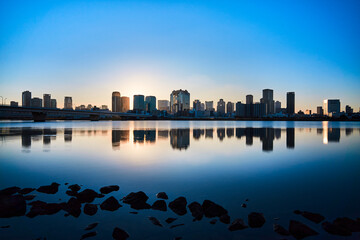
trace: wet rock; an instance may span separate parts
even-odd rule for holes
[[[334,220],[334,224],[338,225],[347,229],[351,231],[352,232],[360,232],[360,222],[358,219],[357,221],[346,217],[340,217],[342,218],[337,218]]]
[[[128,233],[125,231],[117,227],[115,227],[112,234],[113,239],[118,240],[125,240],[129,238],[130,237]]]
[[[96,214],[98,209],[97,205],[89,203],[87,203],[86,205],[85,203],[84,210],[84,214],[91,216],[95,215]]]
[[[298,210],[294,210],[294,213],[298,215],[299,215],[303,212],[299,210]]]
[[[66,182],[64,185],[68,185],[69,183]]]
[[[39,192],[49,194],[54,194],[58,192],[58,190],[59,184],[54,182],[50,185],[44,186],[39,187],[37,190]]]
[[[37,196],[35,195],[25,195],[24,198],[27,202],[28,201],[32,200]]]
[[[21,195],[16,194],[18,195],[0,195],[0,218],[7,218],[17,216],[21,216],[25,215],[26,211],[26,205],[25,198]]]
[[[102,210],[113,211],[117,210],[118,208],[122,206],[122,205],[119,204],[118,200],[117,200],[112,196],[110,197],[103,202],[100,206],[100,207]]]
[[[266,221],[262,213],[253,212],[248,215],[248,223],[251,228],[259,228],[263,226]]]
[[[64,203],[48,203],[41,201],[38,200],[30,203],[28,204],[32,206],[30,210],[26,215],[27,217],[31,218],[35,217],[39,215],[50,215],[58,213],[59,211],[63,209],[64,205]]]
[[[134,214],[138,214],[138,212],[130,212],[128,213]]]
[[[95,231],[91,232],[89,232],[82,235],[81,239],[84,239],[96,236],[97,234],[97,232]]]
[[[219,221],[220,219],[220,222],[227,224],[231,223],[230,222],[230,216],[227,214],[223,214],[225,215],[220,216]]]
[[[88,225],[85,229],[85,230],[89,231],[87,230],[91,230],[95,228],[96,226],[97,228],[98,222],[94,222],[96,223],[92,223]]]
[[[352,234],[352,232],[348,229],[347,229],[342,226],[332,223],[326,221],[322,223],[322,228],[327,232],[330,234],[334,235],[343,236],[351,236]]]
[[[78,184],[75,184],[71,185],[67,188],[74,192],[78,192],[81,188]]]
[[[294,220],[290,220],[289,227],[289,233],[297,239],[302,239],[306,237],[318,235],[318,233],[306,225],[300,222]]]
[[[18,192],[20,189],[19,187],[13,186],[15,187],[11,187],[0,190],[0,196],[8,195],[12,195]]]
[[[37,189],[34,188],[24,188],[18,191],[19,194],[24,194],[22,195],[28,194],[34,191],[35,190]]]
[[[118,191],[120,189],[118,185],[109,185],[111,186],[106,186],[101,188],[100,191],[102,194],[106,194],[110,193],[114,191]]]
[[[168,197],[166,193],[164,192],[160,192],[156,194],[156,197],[159,198],[164,199],[168,199]]]
[[[240,207],[246,208],[248,206],[244,203],[240,205],[242,206]]]
[[[174,240],[181,240],[183,238],[181,237],[175,237]]]
[[[0,228],[5,229],[6,228],[10,228],[10,225],[6,225],[4,226],[0,226]]]
[[[321,222],[326,218],[320,214],[316,213],[309,212],[305,211],[295,210],[294,213],[300,215],[301,215],[309,220],[318,224],[319,223]]]
[[[178,197],[178,198],[169,203],[169,208],[175,213],[181,216],[181,215],[185,215],[187,213],[187,209],[186,208],[187,202],[185,197]]]
[[[167,206],[165,201],[163,200],[159,200],[155,201],[151,207],[152,209],[157,210],[163,211],[167,211]]]
[[[171,229],[181,226],[182,226],[186,224],[176,224],[171,226],[170,225],[170,229]]]
[[[278,224],[273,224],[273,228],[274,232],[278,233],[280,235],[284,236],[288,236],[290,235],[289,231],[285,229],[285,228]]]
[[[149,217],[149,219],[152,223],[153,224],[157,226],[163,227],[163,226],[157,218],[153,217]]]
[[[212,219],[210,222],[210,224],[216,224],[217,220],[216,219]]]
[[[235,219],[229,226],[228,228],[230,232],[231,231],[242,230],[248,228],[248,227],[244,222],[242,219]]]
[[[202,219],[204,214],[203,212],[202,205],[201,207],[200,203],[196,202],[192,202],[192,203],[188,205],[188,207],[194,218],[194,221],[198,220],[198,221]]]
[[[78,192],[70,190],[67,190],[65,193],[69,196],[75,197],[78,193]]]
[[[123,198],[123,202],[127,204],[130,204],[131,208],[138,210],[143,209],[150,209],[151,207],[150,205],[145,202],[148,200],[148,197],[144,192],[140,191],[138,192],[132,192],[125,197]]]
[[[64,204],[63,210],[67,212],[71,215],[75,217],[79,217],[81,213],[81,203],[77,198],[71,197],[65,205]]]
[[[170,224],[176,220],[178,219],[176,218],[168,218],[164,221],[167,222],[169,224]]]
[[[82,203],[86,203],[84,202],[91,203],[96,198],[101,198],[105,196],[103,195],[98,193],[93,190],[89,189],[86,189],[76,194],[76,198]]]
[[[204,215],[209,218],[215,217],[219,217],[228,213],[228,211],[221,206],[209,200],[204,200],[203,205],[202,203],[202,208],[204,212]]]

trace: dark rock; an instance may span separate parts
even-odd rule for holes
[[[358,220],[356,221],[352,219],[345,217],[340,217],[342,218],[337,218],[334,220],[334,224],[341,226],[351,231],[352,232],[360,232],[360,221]]]
[[[20,189],[19,187],[13,186],[15,187],[11,187],[0,190],[0,196],[7,195],[12,195],[18,192]]]
[[[150,209],[151,207],[150,205],[145,202],[148,200],[148,197],[144,192],[140,191],[135,193],[133,192],[132,192],[125,197],[123,198],[123,202],[127,204],[130,204],[131,208],[138,210],[143,209]]]
[[[181,240],[183,238],[181,237],[175,237],[174,240]]]
[[[86,203],[84,202],[91,203],[96,198],[101,198],[105,196],[103,195],[98,193],[93,190],[89,189],[86,189],[76,194],[76,198],[82,203]]]
[[[218,221],[216,219],[212,219],[210,222],[210,224],[214,224]]]
[[[350,230],[345,228],[345,227],[332,223],[326,221],[322,223],[322,228],[327,232],[333,235],[346,236],[351,236],[352,234],[352,232]]]
[[[181,215],[185,215],[187,213],[187,209],[186,208],[187,202],[185,197],[178,197],[178,198],[169,203],[169,208],[175,213],[181,216]]]
[[[294,210],[294,213],[298,215],[299,215],[303,212],[299,210],[298,210]]]
[[[27,217],[31,218],[35,217],[39,215],[50,215],[58,213],[59,211],[63,209],[64,205],[64,203],[48,203],[41,201],[38,200],[30,203],[28,204],[32,206],[30,210],[26,215]]]
[[[68,185],[70,183],[66,183],[63,185]]]
[[[245,201],[249,201],[249,199],[245,199]]]
[[[112,196],[110,197],[103,202],[100,206],[100,207],[102,210],[113,211],[117,210],[118,208],[122,206],[122,205],[119,204],[118,200],[117,200]]]
[[[128,233],[125,231],[119,228],[115,227],[112,234],[113,239],[118,240],[125,240],[129,238],[130,237]]]
[[[290,220],[289,227],[289,233],[297,239],[302,239],[306,237],[318,235],[318,233],[306,225],[300,222],[294,220]]]
[[[182,226],[186,224],[176,224],[171,226],[170,225],[170,229],[171,229],[181,226]]]
[[[34,188],[24,188],[18,191],[19,194],[24,194],[22,195],[28,194],[34,191],[35,190],[37,189]]]
[[[230,216],[227,214],[223,214],[225,215],[220,216],[219,221],[220,219],[220,222],[227,224],[231,223],[230,222]]]
[[[159,200],[155,201],[151,207],[152,209],[157,210],[163,211],[167,211],[167,206],[165,201],[163,200]]]
[[[97,232],[95,231],[91,232],[89,232],[82,235],[81,239],[84,239],[96,236],[97,234]]]
[[[26,205],[25,198],[21,195],[16,194],[18,195],[0,195],[0,218],[7,218],[17,216],[21,216],[25,215],[26,211]]]
[[[202,219],[203,217],[203,213],[204,215],[202,207],[200,204],[201,203],[196,202],[192,202],[192,203],[188,205],[188,207],[194,218],[194,221],[198,220],[198,221]]]
[[[320,214],[316,213],[313,213],[305,211],[295,210],[294,213],[300,215],[301,215],[309,220],[318,224],[319,223],[325,219],[325,217]]]
[[[242,230],[248,228],[248,227],[244,222],[242,219],[235,219],[229,226],[228,228],[230,232],[231,231]]]
[[[164,199],[168,199],[168,197],[166,193],[164,192],[160,192],[156,194],[156,197],[159,198]]]
[[[221,206],[209,200],[204,200],[203,205],[202,203],[202,208],[204,212],[204,215],[209,218],[215,217],[219,217],[223,215],[228,213],[228,211]]]
[[[84,214],[92,216],[96,214],[98,209],[97,205],[89,203],[87,203],[86,205],[85,203],[84,210]]]
[[[27,202],[28,201],[32,200],[37,196],[35,195],[25,195],[24,198]]]
[[[168,218],[164,221],[167,222],[169,224],[175,221],[176,220],[178,219],[176,218]]]
[[[85,230],[89,231],[87,230],[91,230],[95,228],[96,226],[97,228],[98,222],[94,222],[96,223],[92,223],[88,225],[85,229]]]
[[[78,192],[81,188],[78,184],[75,184],[71,185],[67,188],[74,192]]]
[[[10,225],[6,225],[4,226],[0,226],[0,228],[6,229],[4,228],[10,228]]]
[[[241,207],[246,208],[247,206],[244,202],[241,206]]]
[[[157,218],[153,217],[149,217],[149,219],[152,223],[153,224],[157,226],[163,227],[163,226]]]
[[[288,232],[285,228],[278,224],[273,224],[273,228],[274,232],[278,233],[280,235],[284,236],[288,236],[290,235],[289,230]]]
[[[266,221],[262,213],[259,213],[253,212],[248,215],[248,223],[251,228],[259,228],[263,226]]]
[[[49,194],[54,194],[58,192],[58,190],[59,184],[54,182],[50,185],[44,186],[39,187],[37,190],[39,192]]]
[[[67,190],[65,193],[69,196],[75,197],[78,193],[78,192],[70,190]]]
[[[75,217],[79,217],[81,213],[81,203],[77,198],[71,197],[65,205],[64,204],[63,210],[67,212],[71,215]]]
[[[134,214],[138,214],[138,212],[130,212],[128,213]]]
[[[120,189],[118,185],[109,185],[111,186],[106,186],[101,188],[100,191],[102,194],[106,194],[110,193],[114,191],[118,191]]]

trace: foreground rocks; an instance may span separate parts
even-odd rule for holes
[[[101,209],[104,210],[110,211],[114,211],[121,207],[122,205],[119,204],[118,199],[117,201],[114,197],[110,197],[104,201],[100,206]]]
[[[85,229],[86,230],[91,230],[95,228],[96,226],[97,228],[98,222],[94,222],[96,223],[89,224]]]
[[[278,224],[273,224],[273,228],[274,232],[278,233],[280,235],[284,236],[288,236],[290,235],[289,231],[285,229],[285,228]]]
[[[106,186],[101,188],[100,191],[102,194],[108,194],[114,191],[118,191],[120,189],[118,185],[109,185],[111,186]]]
[[[95,215],[96,214],[98,209],[97,205],[89,203],[87,203],[86,205],[85,203],[84,210],[84,214],[91,216]]]
[[[113,239],[118,240],[125,240],[129,238],[130,237],[128,233],[125,231],[117,227],[115,228],[114,229],[112,235]]]
[[[163,200],[158,200],[156,201],[155,201],[151,207],[153,210],[166,211],[167,211],[167,206],[165,201]]]
[[[248,215],[248,223],[251,228],[259,228],[263,226],[266,221],[262,213],[253,212]]]
[[[202,205],[201,207],[200,203],[196,202],[192,202],[192,203],[188,205],[188,207],[194,218],[194,221],[200,221],[203,217],[204,213],[203,212]]]
[[[313,222],[317,223],[317,224],[321,222],[326,218],[320,214],[316,213],[314,213],[306,211],[295,210],[294,213],[297,214],[298,214]]]
[[[204,215],[209,218],[216,217],[220,217],[228,213],[228,211],[221,206],[209,200],[204,200],[203,205],[202,203],[202,208],[204,212]]]
[[[156,194],[156,197],[162,199],[168,199],[168,197],[166,193],[164,192],[160,192]]]
[[[163,226],[157,218],[153,217],[149,217],[149,219],[152,223],[153,224],[157,226],[163,227]]]
[[[127,204],[130,204],[131,208],[138,210],[143,209],[149,209],[152,207],[146,202],[148,199],[148,197],[144,192],[140,191],[138,192],[132,192],[125,197],[123,198],[123,202]]]
[[[44,186],[42,186],[37,189],[38,192],[49,194],[54,194],[58,192],[58,188],[60,184],[54,182],[50,185]]]
[[[187,202],[185,197],[178,197],[178,198],[169,203],[169,208],[176,214],[181,216],[186,214],[187,212],[186,208]]]
[[[101,198],[105,196],[103,194],[96,193],[94,190],[88,189],[83,190],[83,191],[76,194],[76,198],[82,203],[89,203],[93,202],[95,198]]]
[[[248,227],[244,222],[242,219],[235,219],[229,226],[228,228],[230,232],[231,231],[242,230],[248,228]]]
[[[354,220],[346,217],[341,217],[343,218],[336,218],[332,223],[330,222],[323,222],[322,224],[322,228],[327,232],[333,235],[344,236],[351,236],[353,232],[360,232],[360,222],[358,218],[358,220]]]
[[[4,191],[0,197],[0,218],[7,218],[12,217],[21,216],[25,215],[26,211],[26,202],[24,196],[18,194],[14,195],[4,195]],[[12,191],[8,191],[7,194],[9,193],[13,194]]]
[[[297,239],[304,239],[302,238],[318,235],[318,233],[317,232],[306,225],[300,222],[294,220],[290,220],[289,227],[289,233]]]

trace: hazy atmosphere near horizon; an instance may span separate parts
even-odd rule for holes
[[[360,106],[360,23],[360,1],[354,1],[75,1],[0,1],[0,92],[3,97],[21,102],[21,92],[27,90],[40,97],[46,92],[58,99],[58,105],[62,107],[64,96],[72,96],[74,104],[111,105],[111,92],[116,90],[131,98],[135,94],[153,95],[160,99],[168,99],[172,89],[187,89],[191,94],[191,101],[195,99],[218,101],[221,97],[226,101],[245,101],[245,94],[253,94],[256,100],[260,99],[264,87],[274,89],[274,98],[285,104],[287,91],[296,91],[296,111],[308,109],[315,111],[317,105],[322,105],[322,101],[329,98],[341,99],[341,109],[350,104],[357,112]]]

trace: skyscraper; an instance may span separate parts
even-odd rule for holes
[[[323,110],[322,106],[318,106],[317,109],[317,114],[319,115],[323,115]]]
[[[146,96],[145,100],[146,110],[146,111],[150,113],[156,110],[156,97],[154,96]]]
[[[22,93],[22,107],[30,107],[31,105],[31,92],[29,91],[25,91],[23,92]]]
[[[120,112],[126,112],[130,110],[130,101],[129,97],[124,96],[122,97],[121,98],[121,102],[120,106],[121,104]]]
[[[220,99],[217,104],[217,113],[220,117],[221,116],[225,115],[225,101],[222,99]]]
[[[295,92],[287,92],[287,105],[286,110],[287,108],[287,114],[289,115],[293,115],[295,112]]]
[[[51,106],[51,95],[49,94],[43,94],[43,107],[46,108],[50,108]]]
[[[120,92],[119,92],[116,91],[112,93],[112,112],[120,112],[121,110],[121,96]]]
[[[231,115],[234,111],[234,103],[230,102],[228,102],[226,106],[226,111],[227,109],[226,113],[229,115]]]
[[[64,100],[64,109],[73,109],[72,106],[72,97],[66,96]]]
[[[134,95],[133,100],[133,110],[136,111],[145,111],[145,108],[144,95]]]
[[[275,113],[280,113],[281,111],[281,102],[280,101],[276,101],[275,104]]]
[[[170,95],[170,109],[172,113],[176,113],[190,110],[190,94],[187,90],[183,90],[182,89],[178,90],[174,90]]]
[[[202,110],[201,109],[201,104],[200,100],[197,99],[193,101],[193,110],[198,111]]]
[[[253,95],[246,95],[246,104],[253,104]]]
[[[57,108],[57,103],[56,99],[51,99],[50,103],[50,107],[53,108]]]
[[[253,117],[254,115],[254,108],[253,99],[253,95],[246,95],[246,99],[245,112],[245,116],[249,117]]]
[[[32,107],[41,108],[42,106],[42,99],[35,97],[31,99],[31,101],[30,106]]]
[[[214,101],[205,101],[205,110],[208,111],[214,111],[213,102]]]
[[[240,101],[236,103],[236,116],[239,117],[244,117],[245,115],[245,104],[241,103],[241,101]]]
[[[158,100],[158,110],[163,111],[171,112],[170,111],[170,102],[167,100]]]
[[[275,113],[274,112],[274,105],[273,94],[273,90],[271,89],[264,89],[263,92],[263,99],[262,97],[261,102],[265,104],[266,114],[266,115]]]
[[[338,99],[326,99],[328,100],[324,100],[324,114],[326,115],[330,115],[336,113],[340,113],[340,100]]]

